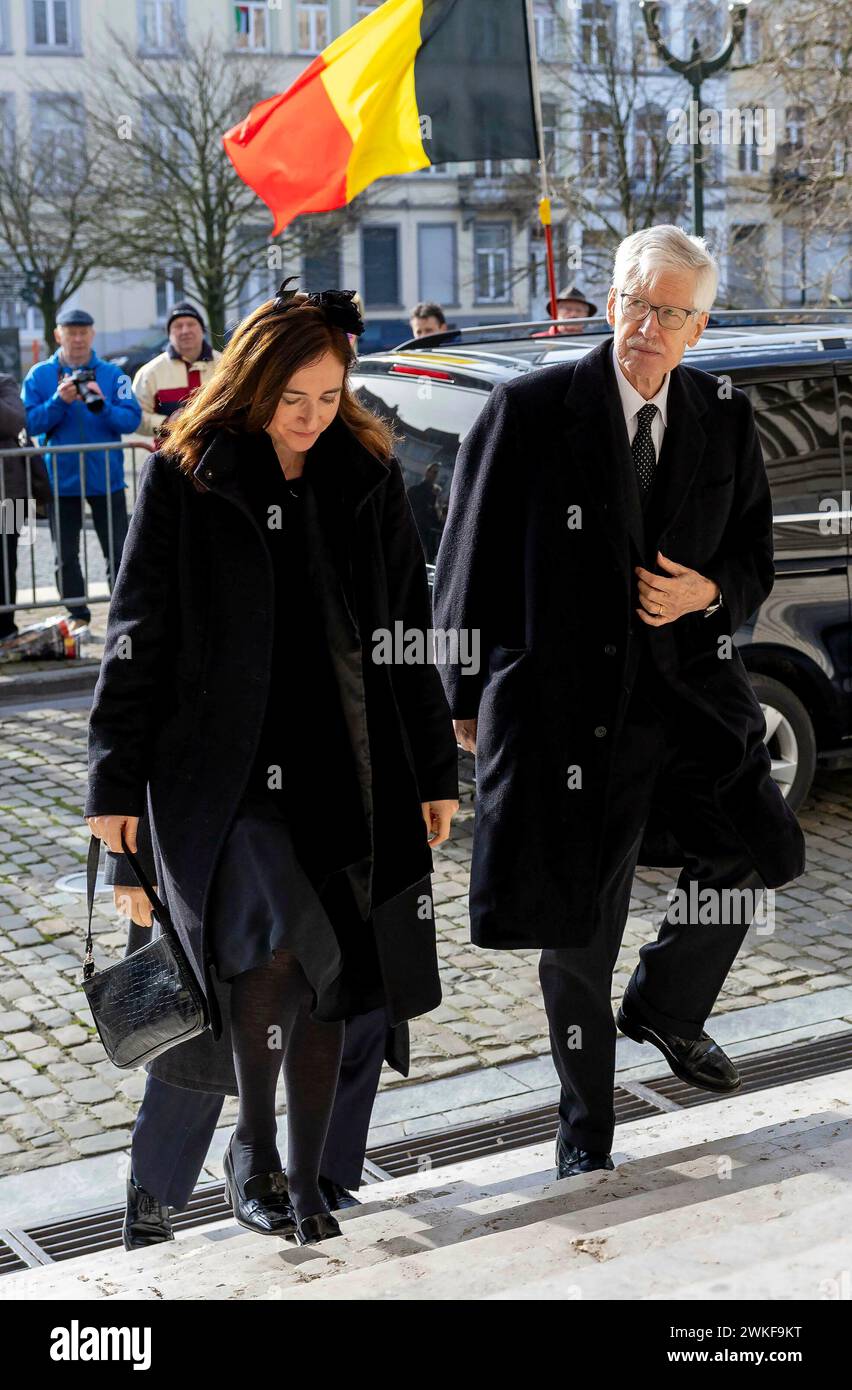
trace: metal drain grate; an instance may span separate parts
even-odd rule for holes
[[[37,1248],[44,1258],[38,1262],[58,1262],[78,1256],[121,1246],[124,1207],[109,1207],[35,1227],[28,1227],[23,1233]],[[231,1207],[225,1196],[224,1183],[213,1183],[196,1188],[185,1211],[173,1213],[172,1224],[175,1231],[223,1220],[231,1214]]]
[[[0,1275],[14,1272],[28,1267],[27,1261],[9,1244],[0,1238]]]
[[[557,1126],[557,1106],[549,1105],[488,1121],[443,1130],[368,1150],[366,1172],[374,1178],[387,1179],[430,1168],[472,1160],[499,1151],[553,1141]],[[24,1229],[4,1230],[0,1236],[0,1274],[122,1246],[123,1207],[109,1207]],[[742,1082],[738,1095],[852,1068],[852,1030],[799,1044],[792,1044],[736,1059]],[[615,1088],[614,1097],[617,1124],[682,1108],[710,1103],[722,1098],[691,1086],[672,1076],[631,1086],[629,1082]],[[185,1211],[174,1213],[171,1222],[176,1231],[224,1220],[232,1214],[223,1183],[210,1183],[196,1189]]]
[[[736,1065],[743,1082],[736,1095],[749,1093],[852,1068],[852,1030],[844,1033],[831,1035],[802,1044],[791,1044],[736,1059]],[[712,1093],[700,1090],[671,1075],[661,1079],[643,1082],[645,1089],[681,1106],[688,1107],[710,1103],[719,1098]]]
[[[389,1178],[482,1157],[495,1152],[555,1140],[558,1121],[558,1109],[556,1103],[494,1120],[472,1124],[395,1142],[369,1152],[370,1161]],[[617,1124],[661,1113],[660,1108],[617,1087],[614,1093]]]

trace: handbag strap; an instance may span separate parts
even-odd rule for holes
[[[88,921],[83,973],[83,979],[89,979],[94,972],[92,925],[92,918],[100,854],[101,840],[93,834],[90,838],[87,861],[87,893]],[[165,934],[173,936],[174,934],[167,910],[157,895],[136,854],[128,848],[123,831],[121,835],[122,850],[152,906],[153,911]]]

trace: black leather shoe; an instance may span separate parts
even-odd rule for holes
[[[297,1222],[289,1196],[286,1174],[281,1171],[254,1175],[248,1179],[241,1190],[236,1180],[229,1141],[223,1160],[226,1187],[235,1218],[240,1225],[256,1233],[287,1237],[296,1233]]]
[[[122,1232],[123,1245],[126,1250],[141,1248],[175,1239],[171,1224],[170,1207],[162,1203],[135,1181],[131,1172],[127,1181],[127,1194],[126,1209]]]
[[[309,1215],[298,1223],[295,1234],[299,1244],[313,1244],[342,1234],[341,1228],[335,1218],[329,1212]]]
[[[565,1141],[560,1131],[557,1135],[555,1156],[558,1180],[578,1174],[598,1170],[613,1170],[615,1166],[609,1154],[581,1149]]]
[[[318,1183],[321,1192],[330,1211],[348,1208],[361,1205],[360,1200],[344,1187],[333,1180],[320,1175]]]
[[[733,1063],[715,1041],[703,1030],[698,1039],[686,1039],[659,1029],[642,1021],[622,1004],[617,1013],[617,1026],[622,1033],[639,1043],[650,1042],[661,1051],[675,1076],[687,1083],[699,1088],[718,1093],[731,1093],[741,1086],[741,1079]]]

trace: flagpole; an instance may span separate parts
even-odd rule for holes
[[[533,0],[525,0],[526,21],[530,56],[530,69],[534,108],[541,192],[538,206],[539,218],[544,231],[548,281],[550,294],[551,318],[555,320],[557,316],[557,291],[555,275],[551,220],[551,204],[545,157],[541,103],[538,76],[538,65],[533,4]]]

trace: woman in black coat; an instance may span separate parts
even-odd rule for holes
[[[160,892],[208,1000],[214,1040],[228,1011],[240,1105],[236,1129],[224,1159],[235,1216],[250,1229],[312,1241],[339,1233],[318,1188],[319,1165],[335,1088],[345,1019],[384,1005],[392,1025],[435,1007],[440,999],[430,881],[432,848],[446,839],[457,804],[456,744],[440,680],[432,662],[387,661],[387,632],[424,633],[432,625],[423,556],[388,427],[357,402],[347,383],[354,356],[346,333],[364,330],[350,292],[297,295],[283,288],[238,327],[213,376],[171,423],[166,443],[146,464],[111,604],[104,658],[89,724],[89,785],[85,814],[93,832],[118,853],[123,830],[132,850],[140,814],[147,812]],[[275,1090],[282,1059],[289,1117],[286,1179],[276,1145]],[[196,1038],[163,1054],[166,1059],[199,1051]]]

